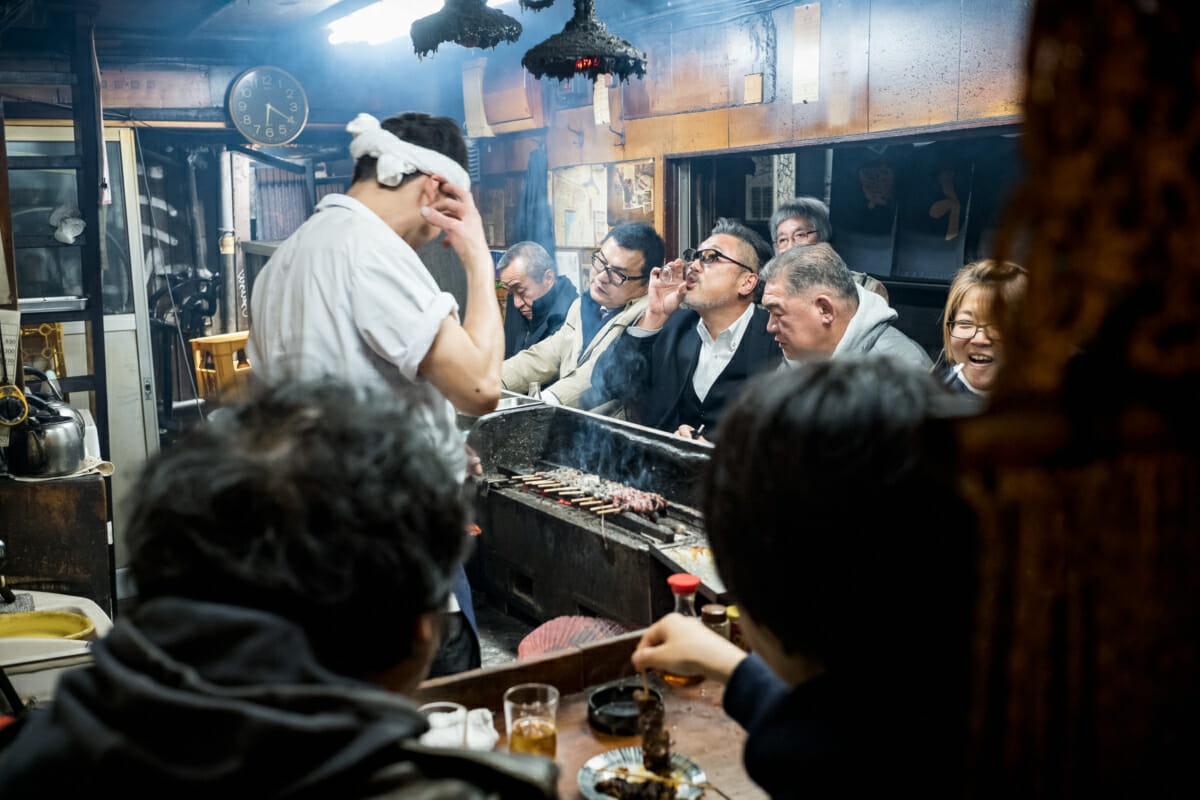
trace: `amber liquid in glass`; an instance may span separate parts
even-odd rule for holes
[[[670,685],[676,687],[684,687],[694,685],[704,680],[703,675],[689,676],[680,676],[668,673],[663,673],[662,678]]]
[[[513,722],[513,728],[509,740],[509,752],[518,753],[547,756],[554,759],[556,752],[556,730],[555,723],[545,718],[526,717]]]

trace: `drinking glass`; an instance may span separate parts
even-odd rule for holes
[[[556,719],[560,694],[556,688],[547,684],[529,683],[514,686],[508,689],[504,696],[504,708],[509,749],[510,753],[524,753],[554,758],[556,753]]]

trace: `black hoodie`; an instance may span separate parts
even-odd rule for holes
[[[410,699],[328,671],[315,660],[302,629],[286,619],[256,610],[176,598],[150,600],[93,647],[94,665],[64,674],[50,709],[35,710],[19,736],[0,756],[0,798],[79,796],[102,789],[118,790],[123,797],[359,797],[391,795],[410,797],[554,797],[555,768],[541,759],[513,759],[504,755],[423,748],[414,741],[427,727]]]

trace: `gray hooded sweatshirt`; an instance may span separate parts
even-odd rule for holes
[[[931,359],[922,347],[891,324],[899,315],[882,297],[856,284],[858,307],[833,353],[832,358],[869,354],[889,356],[927,372],[932,366]]]

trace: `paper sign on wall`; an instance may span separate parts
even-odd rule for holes
[[[820,95],[820,3],[810,3],[797,6],[794,11],[793,72],[792,77],[793,103],[807,103],[818,102]]]

